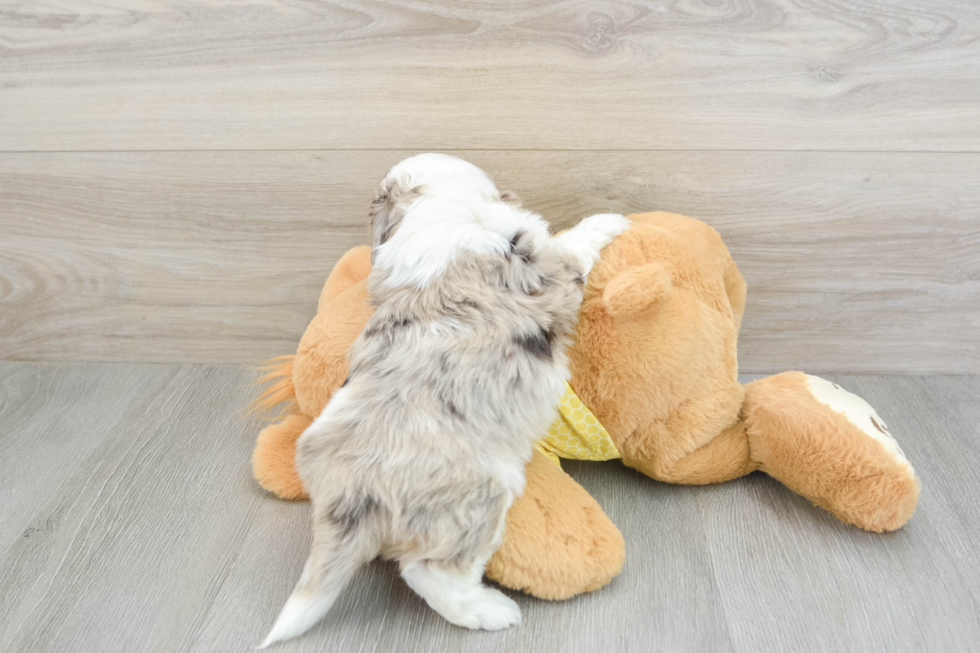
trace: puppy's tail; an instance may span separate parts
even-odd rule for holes
[[[274,643],[301,635],[318,622],[330,609],[339,595],[356,571],[364,564],[377,556],[380,548],[373,532],[372,515],[368,514],[374,509],[372,502],[366,501],[348,509],[336,508],[325,520],[315,519],[314,536],[310,554],[305,564],[301,577],[280,613],[272,629],[259,648],[263,649]]]

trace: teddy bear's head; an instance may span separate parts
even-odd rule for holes
[[[602,252],[601,258],[590,273],[574,343],[570,351],[572,386],[609,432],[627,462],[639,456],[648,459],[657,452],[647,450],[659,440],[656,432],[697,442],[700,434],[712,437],[733,420],[742,406],[743,391],[737,380],[736,341],[745,301],[745,284],[717,231],[700,221],[677,215],[658,212],[630,216],[633,225]]]
[[[321,412],[335,390],[341,386],[348,374],[347,352],[367,323],[373,311],[367,289],[367,278],[371,268],[371,247],[359,246],[350,250],[342,257],[325,283],[319,299],[317,313],[308,326],[300,342],[290,370],[296,403],[301,413],[312,418]]]

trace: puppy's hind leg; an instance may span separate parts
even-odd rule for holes
[[[280,613],[272,629],[259,648],[265,648],[274,643],[300,635],[317,623],[329,610],[354,573],[364,564],[377,556],[380,547],[374,532],[374,521],[368,513],[377,508],[369,500],[332,506],[326,513],[318,513],[315,506],[314,537],[310,553],[299,581]]]
[[[471,629],[500,630],[520,623],[521,615],[518,604],[498,590],[482,585],[482,578],[489,555],[462,565],[451,564],[444,561],[428,560],[410,563],[404,566],[401,573],[407,584],[426,601],[429,606],[453,624]]]
[[[408,561],[401,561],[401,574],[408,585],[426,601],[429,606],[453,624],[472,629],[499,630],[521,623],[520,609],[515,602],[498,590],[483,585],[482,580],[487,562],[502,542],[507,509],[513,500],[509,494],[500,494],[494,498],[494,491],[480,491],[480,484],[475,484],[477,490],[473,496],[457,498],[456,515],[443,515],[444,521],[433,524],[429,531],[440,533],[428,551]]]

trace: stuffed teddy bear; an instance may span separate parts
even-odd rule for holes
[[[632,226],[607,246],[589,275],[573,345],[569,351],[571,378],[554,424],[542,438],[526,469],[526,489],[509,510],[504,542],[487,567],[487,576],[504,586],[547,599],[565,598],[603,586],[620,572],[625,554],[622,536],[595,501],[555,463],[562,457],[602,460],[621,458],[624,464],[660,481],[687,484],[719,483],[761,470],[845,522],[876,533],[898,529],[909,519],[917,503],[920,483],[883,419],[864,400],[821,378],[790,371],[742,385],[737,380],[736,342],[745,303],[746,286],[718,232],[698,220],[662,212],[631,215]],[[344,255],[332,271],[321,294],[317,313],[303,337],[295,356],[278,359],[263,380],[272,383],[256,401],[260,409],[291,401],[283,420],[260,432],[253,458],[253,472],[260,485],[284,499],[300,499],[306,496],[294,466],[295,441],[347,376],[346,352],[372,314],[365,282],[370,269],[370,248],[358,246]]]

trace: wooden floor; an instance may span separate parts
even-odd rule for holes
[[[572,473],[598,500],[625,535],[628,555],[624,571],[608,588],[567,602],[550,603],[515,594],[524,612],[524,625],[502,633],[474,633],[447,625],[405,587],[391,566],[377,561],[357,576],[332,613],[306,636],[275,649],[283,651],[479,651],[484,652],[590,651],[969,651],[980,645],[980,377],[835,376],[830,378],[867,398],[886,417],[923,481],[919,510],[904,530],[876,536],[842,524],[760,473],[711,488],[659,484],[616,463],[570,465]],[[249,395],[251,374],[230,366],[4,363],[0,371],[0,652],[250,651],[265,634],[299,574],[309,541],[308,503],[283,503],[264,493],[250,478],[249,457],[257,426],[237,416]]]

